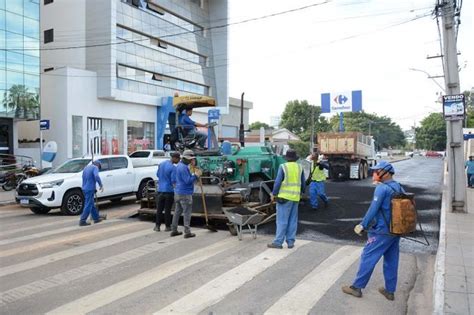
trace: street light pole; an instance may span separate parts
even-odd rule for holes
[[[463,147],[462,120],[447,120],[447,138],[448,164],[449,180],[448,187],[451,204],[451,211],[465,211],[466,185],[465,186]],[[460,94],[460,90],[457,55],[455,14],[456,14],[455,2],[451,0],[443,0],[439,6],[441,10],[442,26],[442,35],[444,51],[444,61],[445,67],[444,71],[445,81],[445,94],[452,95]]]

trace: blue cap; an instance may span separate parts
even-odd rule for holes
[[[389,162],[381,160],[379,163],[374,166],[373,166],[369,169],[376,170],[384,170],[388,172],[393,174],[395,173],[395,169],[394,168]]]

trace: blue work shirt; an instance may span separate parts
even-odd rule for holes
[[[158,192],[167,192],[172,193],[174,192],[174,188],[173,186],[176,182],[176,167],[172,162],[168,160],[160,164],[157,171],[157,175],[159,183],[158,184]]]
[[[273,196],[277,196],[279,193],[280,188],[282,183],[284,179],[284,173],[282,165],[281,164],[278,170],[277,176],[275,180],[274,187],[272,192]],[[303,193],[305,188],[305,179],[304,172],[302,172],[301,177],[301,193]]]
[[[99,175],[99,171],[98,167],[92,164],[90,164],[84,168],[82,175],[82,190],[85,192],[95,191],[96,189],[96,183],[101,187],[102,187],[102,183],[100,178]]]
[[[189,165],[187,165],[180,160],[176,168],[176,182],[175,193],[181,195],[192,195],[194,191],[194,183],[198,178],[190,173]]]
[[[391,203],[392,195],[396,193],[392,190],[395,190],[397,192],[405,192],[399,183],[393,180],[390,180],[383,183],[378,184],[375,190],[373,199],[369,208],[361,223],[366,231],[370,227],[370,228],[369,232],[372,231],[378,232],[389,233],[390,229],[387,223],[390,223],[391,217]],[[374,222],[376,223],[371,227],[370,226]],[[385,216],[383,216],[381,210]]]
[[[472,161],[468,160],[467,162],[466,160],[465,166],[467,169],[467,174],[474,174],[474,161]]]
[[[189,116],[184,113],[180,114],[179,115],[179,124],[184,128],[189,130],[190,129],[194,129],[194,128],[196,124]]]

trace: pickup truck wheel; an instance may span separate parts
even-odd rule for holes
[[[78,215],[82,213],[84,205],[84,197],[81,191],[79,190],[73,190],[66,193],[63,199],[63,202],[61,207],[61,211],[63,214],[70,215]]]
[[[42,207],[30,207],[30,209],[33,213],[38,214],[46,214],[51,210],[50,208]]]
[[[147,189],[148,189],[147,185],[147,181],[142,181],[140,184],[137,192],[136,195],[137,200],[141,200],[147,196]]]

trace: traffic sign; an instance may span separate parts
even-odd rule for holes
[[[49,130],[50,128],[50,120],[40,120],[40,130]]]

